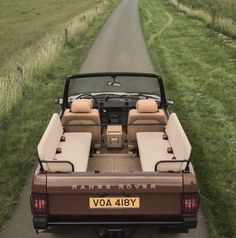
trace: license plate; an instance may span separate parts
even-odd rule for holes
[[[104,209],[125,208],[140,208],[140,198],[138,197],[106,197],[102,198],[92,197],[90,198],[89,199],[89,205],[90,209]]]

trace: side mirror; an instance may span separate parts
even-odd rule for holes
[[[167,100],[167,107],[170,106],[174,105],[174,101],[172,100]]]
[[[54,103],[57,105],[62,105],[63,103],[63,99],[59,98],[58,98],[54,100]]]

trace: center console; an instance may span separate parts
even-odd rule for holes
[[[122,126],[120,125],[108,125],[107,128],[106,138],[107,140],[107,148],[122,148],[123,141],[122,140]]]

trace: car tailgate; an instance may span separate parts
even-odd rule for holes
[[[47,174],[47,190],[50,215],[120,215],[124,214],[129,215],[176,215],[181,213],[181,202],[183,190],[183,184],[182,173],[161,173],[163,174],[149,175],[127,175],[94,175],[62,174]],[[91,206],[91,199],[100,198],[104,200],[115,198],[135,198],[139,200],[135,207],[125,207],[113,209],[112,207],[102,206],[97,209]]]

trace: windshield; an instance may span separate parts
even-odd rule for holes
[[[160,96],[160,89],[158,81],[156,77],[134,76],[116,76],[114,79],[110,76],[97,76],[93,77],[89,77],[71,78],[68,90],[68,97],[78,95],[84,93],[102,93],[106,92],[111,93],[135,93],[155,95]]]

